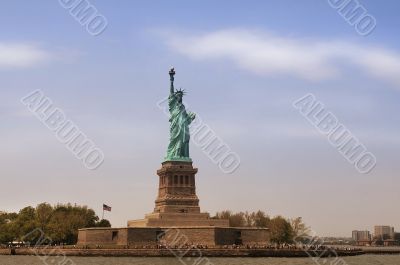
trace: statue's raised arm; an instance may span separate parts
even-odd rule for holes
[[[170,96],[173,96],[175,91],[174,90],[174,79],[175,71],[173,67],[172,67],[169,72],[170,78]]]

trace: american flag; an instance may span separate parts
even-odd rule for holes
[[[105,204],[103,204],[103,210],[108,211],[112,212],[111,211],[112,208],[109,206]]]

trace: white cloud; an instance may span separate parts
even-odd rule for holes
[[[343,41],[332,41],[302,40],[286,37],[281,37],[263,32],[239,29],[231,29],[218,31],[197,35],[169,33],[165,35],[167,44],[174,50],[195,60],[222,59],[229,60],[241,68],[259,74],[286,74],[309,80],[322,80],[335,78],[343,74],[341,70],[343,64],[352,64],[370,75],[391,82],[400,88],[400,54],[389,50]]]
[[[40,48],[35,45],[28,44],[8,43],[4,43],[0,42],[0,69],[17,68],[22,68],[31,67],[44,62],[51,58],[51,54],[48,52]]]

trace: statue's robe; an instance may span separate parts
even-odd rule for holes
[[[192,121],[192,117],[188,115],[188,114],[183,103],[179,102],[177,97],[174,93],[169,96],[169,111],[171,116],[169,120],[170,124],[170,140],[168,148],[166,160],[172,160],[177,159],[190,160],[189,153],[189,145],[190,137],[189,126]]]

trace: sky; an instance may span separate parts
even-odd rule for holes
[[[395,205],[399,200],[400,96],[400,16],[400,3],[395,0],[361,0],[357,1],[376,22],[375,28],[366,36],[361,35],[327,0],[204,1],[116,1],[94,0],[88,1],[107,22],[107,27],[96,37],[78,22],[63,1],[47,0],[39,1],[5,0],[0,11],[0,175],[1,181],[0,210],[17,211],[26,206],[46,202],[53,204],[69,202],[92,207],[100,217],[103,203],[112,206],[112,212],[106,212],[105,217],[116,227],[126,226],[127,220],[143,218],[144,214],[152,212],[157,192],[158,178],[156,174],[165,155],[169,137],[168,117],[157,104],[169,94],[169,68],[175,66],[175,85],[186,90],[186,107],[197,115],[240,159],[240,166],[232,173],[226,173],[193,141],[190,150],[194,165],[198,169],[197,188],[201,209],[212,214],[220,210],[245,211],[263,210],[271,216],[282,215],[288,218],[300,217],[318,234],[324,236],[351,236],[351,230],[373,230],[373,225],[390,225],[400,232],[400,214]],[[367,174],[362,174],[293,106],[293,102],[310,92],[376,157],[376,166]],[[104,162],[95,170],[89,170],[20,100],[35,90],[41,90],[104,154]]]

